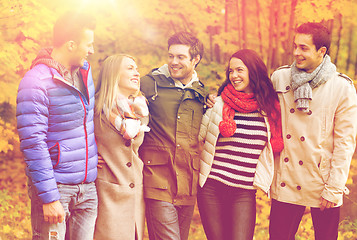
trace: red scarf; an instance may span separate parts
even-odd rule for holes
[[[254,93],[246,93],[235,90],[232,84],[228,84],[224,89],[221,94],[221,96],[224,102],[222,113],[223,120],[219,123],[219,128],[220,132],[224,137],[228,137],[232,136],[235,132],[237,127],[234,119],[235,111],[246,113],[257,111],[259,107],[256,99]],[[271,136],[270,142],[272,146],[274,152],[281,152],[284,146],[283,144],[281,122],[280,105],[277,100],[275,107],[279,111],[279,116],[274,116],[272,117],[278,121],[273,121],[272,119],[268,119],[270,124]]]

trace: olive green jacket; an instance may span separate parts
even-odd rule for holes
[[[198,140],[199,129],[204,110],[204,105],[207,94],[202,83],[198,81],[196,73],[192,77],[197,79],[185,87],[177,86],[168,73],[163,74],[157,69],[153,69],[150,73],[141,79],[141,90],[147,98],[149,103],[150,120],[149,125],[151,130],[145,136],[144,141],[139,151],[140,156],[144,163],[143,178],[144,176],[144,197],[147,198],[169,202],[178,205],[195,205],[198,182],[199,167]]]

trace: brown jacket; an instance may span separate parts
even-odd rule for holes
[[[311,207],[320,207],[320,201],[321,197],[340,206],[342,204],[343,194],[349,171],[350,162],[356,146],[357,124],[357,96],[351,80],[337,72],[331,76],[325,84],[313,89],[310,104],[310,113],[305,113],[297,110],[294,100],[294,95],[290,85],[291,74],[290,67],[283,67],[272,74],[272,81],[278,95],[281,107],[284,144],[284,149],[281,153],[279,161],[276,161],[275,176],[272,186],[271,194],[273,198],[279,201]]]
[[[104,239],[102,240],[119,239],[124,240],[143,239],[145,212],[145,208],[143,194],[143,180],[142,175],[143,163],[138,156],[138,149],[143,140],[144,133],[140,132],[138,136],[131,141],[124,139],[120,133],[107,120],[102,118],[102,124],[101,126],[98,117],[94,118],[95,130],[95,134],[99,153],[103,156],[105,163],[102,169],[98,169],[98,177],[96,181],[98,196],[98,215],[96,224],[95,235],[96,240]]]

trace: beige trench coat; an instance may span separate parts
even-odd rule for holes
[[[274,87],[277,91],[282,111],[282,121],[284,144],[284,149],[280,155],[280,159],[276,162],[274,179],[271,190],[272,198],[283,202],[312,207],[320,207],[320,201],[321,197],[340,206],[342,202],[351,160],[356,146],[357,124],[357,99],[356,92],[351,80],[337,73],[332,75],[325,84],[313,89],[309,113],[302,112],[296,109],[293,92],[290,86],[290,78],[291,74],[290,67],[283,67],[272,74],[272,79]]]
[[[106,163],[102,169],[98,169],[98,177],[96,181],[98,196],[98,215],[96,224],[95,235],[95,240],[118,240],[134,240],[136,235],[138,240],[143,239],[145,212],[145,208],[143,194],[143,179],[142,175],[143,163],[138,156],[138,149],[143,140],[144,133],[140,132],[138,136],[131,141],[123,138],[119,133],[107,120],[103,118],[101,126],[98,117],[94,118],[95,130],[95,134],[98,148],[98,152],[102,155]]]

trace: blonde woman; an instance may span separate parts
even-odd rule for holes
[[[143,238],[145,209],[143,195],[143,180],[142,175],[143,163],[138,155],[138,149],[143,140],[144,132],[149,130],[147,126],[148,120],[148,109],[145,98],[140,91],[140,76],[134,58],[128,55],[118,54],[107,58],[103,63],[97,84],[96,93],[95,117],[94,121],[95,125],[95,134],[99,153],[103,158],[105,162],[98,170],[98,176],[96,183],[99,203],[95,234],[95,240],[103,239],[108,240],[113,239],[130,240]]]

